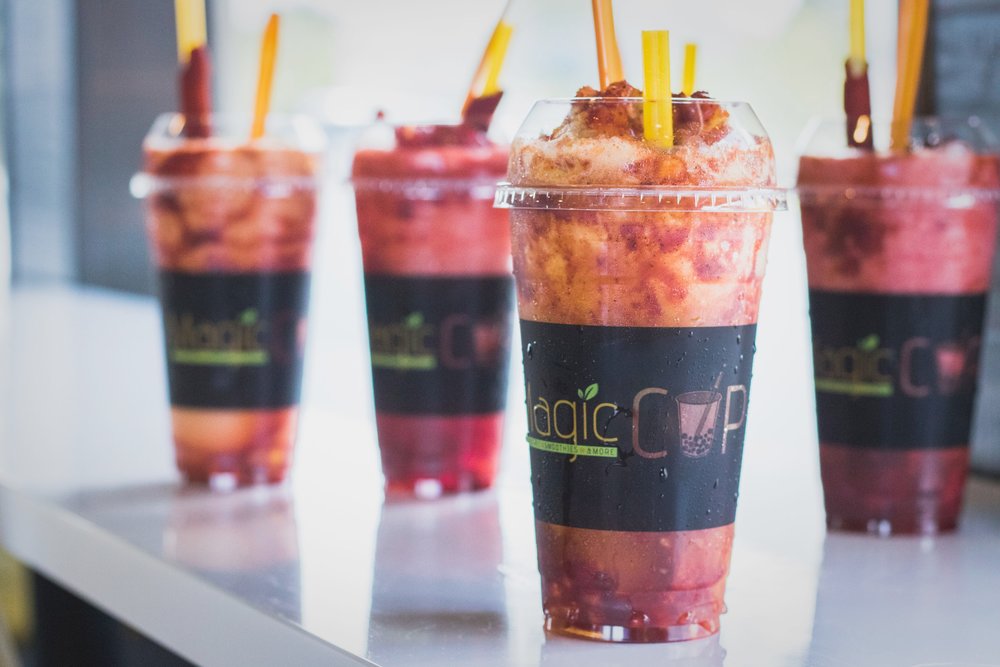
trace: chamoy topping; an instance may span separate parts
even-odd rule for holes
[[[212,138],[187,140],[182,144],[169,150],[148,146],[145,152],[146,173],[165,178],[176,177],[212,176],[242,179],[276,179],[314,176],[318,167],[318,156],[297,150],[265,145],[258,143],[233,146]]]
[[[512,183],[523,186],[596,186],[767,187],[775,184],[773,151],[768,140],[732,132],[729,111],[701,90],[689,96],[675,95],[673,105],[674,145],[669,148],[656,147],[644,139],[642,91],[621,80],[600,91],[589,87],[581,88],[567,118],[551,134],[514,141],[508,175]]]
[[[404,126],[396,128],[395,133],[397,144],[400,148],[413,149],[447,146],[461,146],[465,147],[488,146],[492,143],[483,129],[469,124],[457,125],[434,125]]]
[[[596,136],[627,137],[637,140],[643,140],[643,109],[641,104],[624,103],[620,105],[607,104],[604,100],[577,104],[562,126],[553,131],[552,139],[567,134],[579,138]],[[674,104],[672,109],[674,123],[675,145],[690,143],[714,144],[728,133],[728,112],[717,104],[701,103],[697,104]],[[643,92],[624,81],[609,84],[605,90],[599,91],[586,86],[578,90],[576,97],[606,100],[618,98],[625,100],[641,98]],[[697,91],[689,97],[679,94],[672,95],[675,100],[695,99],[710,100],[710,96],[705,91]]]
[[[363,180],[381,179],[400,180],[452,179],[495,182],[502,179],[508,161],[508,148],[493,142],[483,129],[465,123],[454,125],[425,125],[403,126],[395,128],[396,146],[390,149],[363,149],[355,155],[352,172],[356,187]]]

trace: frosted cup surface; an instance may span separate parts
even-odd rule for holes
[[[522,339],[538,553],[546,628],[557,633],[610,641],[649,642],[693,639],[717,633],[729,566],[759,300],[773,211],[784,204],[783,193],[775,189],[773,152],[765,132],[747,105],[703,99],[674,102],[675,146],[661,149],[643,140],[641,98],[609,97],[543,101],[535,106],[513,143],[507,183],[498,191],[498,205],[510,208],[514,265]]]

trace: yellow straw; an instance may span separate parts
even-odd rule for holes
[[[482,96],[488,96],[499,92],[498,80],[514,27],[501,19],[497,26],[488,48],[492,48],[492,53],[486,81],[482,91]]]
[[[262,42],[259,73],[251,135],[251,139],[258,139],[264,135],[266,119],[270,105],[271,91],[277,47],[279,23],[279,18],[277,14],[272,14],[267,24]]]
[[[861,68],[866,61],[865,32],[865,9],[864,0],[851,0],[850,9],[850,46],[849,59],[852,63],[852,67]]]
[[[647,141],[661,147],[673,147],[672,95],[670,81],[669,31],[664,30],[642,31],[644,71],[644,136]]]
[[[500,91],[498,83],[499,78],[513,30],[513,25],[506,21],[506,8],[504,14],[498,22],[485,50],[469,89],[462,111],[463,117],[471,102],[475,99],[495,94]]]
[[[206,29],[205,6],[204,0],[175,0],[175,14],[177,38],[178,61],[182,64],[187,64],[192,50],[206,44]]]
[[[696,58],[697,54],[697,45],[693,43],[689,43],[685,45],[685,50],[683,76],[683,84],[682,91],[684,95],[690,97],[695,89]]]
[[[592,6],[595,29],[595,34],[600,84],[601,89],[606,89],[609,84],[624,80],[623,68],[615,34],[612,4],[611,0],[592,0]]]
[[[897,64],[897,79],[891,135],[891,149],[896,150],[905,150],[909,145],[909,140],[921,72],[929,9],[929,0],[902,0],[900,7],[901,34],[904,40],[898,49],[901,59]]]

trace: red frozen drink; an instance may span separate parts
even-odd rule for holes
[[[547,630],[609,641],[677,641],[717,633],[730,557],[757,314],[773,208],[774,160],[770,143],[747,105],[706,99],[674,98],[674,147],[662,149],[644,141],[641,92],[622,82],[601,91],[581,89],[578,99],[538,102],[512,146],[509,180],[497,199],[511,210],[513,254],[522,334],[538,552]]]
[[[969,433],[976,386],[985,297],[989,289],[996,230],[995,194],[1000,184],[995,156],[981,154],[971,139],[961,140],[976,127],[958,128],[934,119],[915,123],[915,149],[891,153],[842,149],[840,156],[802,156],[798,175],[810,293],[821,463],[828,527],[878,533],[932,533],[956,528],[967,468]]]
[[[466,125],[397,127],[392,148],[359,150],[354,159],[353,176],[363,260],[379,446],[388,494],[426,497],[490,487],[497,471],[510,351],[510,318],[513,310],[507,213],[491,207],[496,183],[505,173],[508,149],[489,140],[484,131]],[[392,135],[391,127],[378,128]]]

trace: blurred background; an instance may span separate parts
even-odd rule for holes
[[[6,322],[7,284],[68,283],[149,295],[154,287],[139,202],[129,194],[129,179],[141,166],[141,140],[157,114],[176,109],[176,53],[172,2],[163,0],[0,0],[0,342]],[[216,108],[251,113],[260,35],[270,12],[283,14],[273,102],[275,110],[309,112],[324,121],[331,143],[321,235],[317,245],[312,352],[305,382],[320,385],[335,364],[354,364],[352,375],[367,379],[367,357],[335,355],[338,342],[359,340],[364,328],[360,260],[346,170],[355,136],[381,110],[395,122],[456,120],[471,77],[506,0],[209,0],[209,43],[214,56]],[[794,184],[797,141],[810,118],[840,113],[844,62],[848,44],[848,0],[615,0],[616,26],[627,76],[641,86],[641,29],[670,28],[678,82],[684,42],[699,44],[697,87],[723,99],[748,100],[775,141],[781,185]],[[508,19],[516,26],[501,81],[505,94],[496,119],[498,135],[510,137],[537,98],[571,96],[580,86],[598,83],[590,8],[586,0],[512,0]],[[935,0],[919,108],[926,112],[975,112],[995,123],[1000,111],[1000,0]],[[791,212],[777,216],[761,315],[755,394],[775,397],[790,383],[811,383],[804,263],[797,217]],[[868,53],[874,116],[890,116],[895,75],[896,3],[891,0],[868,1]],[[28,627],[25,577],[0,557],[0,615],[18,636]],[[815,452],[803,447],[802,470],[815,475]],[[12,391],[0,367],[0,395]],[[755,423],[758,434],[784,425]],[[766,468],[767,458],[757,456],[747,466]]]
[[[129,196],[127,180],[139,167],[141,138],[157,114],[175,108],[175,54],[172,3],[123,0],[0,0],[2,63],[0,70],[0,151],[10,179],[9,206],[0,207],[0,251],[16,280],[68,280],[149,293],[153,286],[138,203]],[[274,101],[277,110],[317,113],[340,136],[370,121],[379,108],[395,121],[456,119],[469,80],[505,0],[428,0],[418,3],[395,0],[209,0],[210,41],[215,61],[216,106],[225,111],[251,111],[260,34],[269,12],[282,12],[283,24]],[[678,70],[684,41],[699,43],[698,86],[718,97],[750,101],[774,139],[783,184],[794,180],[795,141],[811,116],[836,114],[840,107],[842,71],[847,39],[847,0],[702,0],[622,0],[616,4],[617,30],[627,74],[638,84],[641,77],[640,30],[670,27]],[[496,122],[501,134],[511,136],[535,98],[569,96],[581,85],[597,83],[590,10],[585,0],[512,0],[509,16],[516,27],[502,79],[506,92]],[[998,112],[1000,73],[996,71],[995,0],[937,0],[923,107]],[[895,63],[895,2],[868,2],[868,44],[875,115],[890,115]],[[350,227],[351,220],[331,220],[329,224]],[[355,252],[336,259],[355,262]]]

